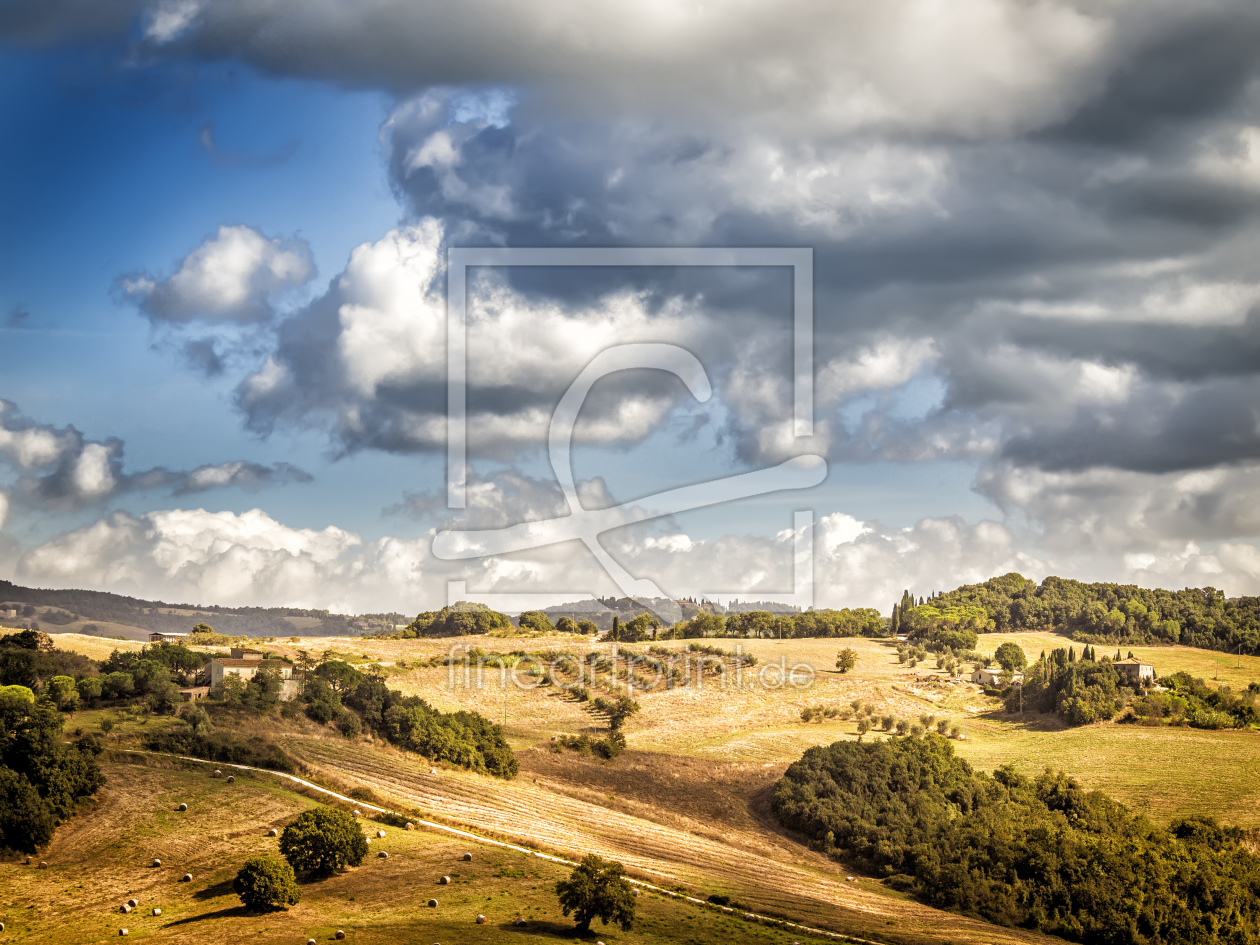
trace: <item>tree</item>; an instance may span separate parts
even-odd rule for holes
[[[195,734],[202,735],[207,734],[211,728],[210,717],[203,707],[195,702],[191,702],[181,707],[178,714],[183,721],[190,726]]]
[[[353,816],[344,811],[325,808],[316,808],[304,812],[285,828],[280,837],[279,850],[294,870],[306,871],[319,875],[327,875],[345,867],[359,865],[368,851],[366,840]]]
[[[1024,669],[1027,664],[1026,655],[1021,647],[1012,642],[1004,642],[997,648],[994,658],[1005,671],[1010,672]]]
[[[838,652],[836,664],[837,669],[842,673],[846,673],[856,665],[858,654],[853,648],[846,648]]]
[[[553,626],[548,616],[540,611],[526,611],[520,614],[518,621],[520,629],[545,634],[553,634],[557,628]]]
[[[78,694],[75,685],[75,681],[72,677],[61,675],[51,677],[44,692],[52,702],[59,708],[70,711],[78,707]]]
[[[339,660],[330,660],[320,664],[315,671],[316,676],[326,681],[333,690],[340,696],[352,691],[366,677],[347,662]]]
[[[212,627],[203,622],[194,626],[191,632],[194,634],[211,634],[215,632]]]
[[[263,856],[248,859],[233,881],[233,889],[248,908],[258,910],[295,904],[300,901],[301,892],[297,885],[293,868],[285,861],[273,856]]]
[[[51,840],[55,829],[55,820],[40,797],[38,791],[26,778],[7,768],[0,766],[0,846],[32,854]]]
[[[598,917],[605,926],[611,922],[620,925],[624,932],[632,928],[635,911],[635,900],[631,884],[624,879],[624,866],[617,862],[607,862],[594,854],[588,854],[572,872],[568,880],[557,881],[556,890],[565,917],[573,914],[577,930],[582,933],[589,932],[592,920]]]

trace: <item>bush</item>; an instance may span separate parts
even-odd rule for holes
[[[258,910],[295,904],[300,901],[301,893],[297,885],[293,869],[287,862],[273,856],[264,856],[248,859],[233,881],[233,889],[248,908]]]
[[[337,727],[341,734],[347,738],[357,738],[361,733],[362,729],[362,725],[359,719],[353,712],[345,711],[338,718],[336,723]]]
[[[572,912],[578,932],[589,933],[591,922],[598,917],[605,926],[611,921],[620,925],[624,932],[632,928],[635,911],[635,900],[632,887],[624,878],[624,867],[618,862],[606,862],[594,854],[589,854],[572,872],[569,879],[557,882],[556,890],[563,913],[567,918]]]
[[[280,837],[279,850],[294,870],[310,872],[319,875],[327,875],[345,867],[359,865],[367,852],[367,843],[355,818],[347,812],[328,808],[316,808],[304,812],[285,828]]]
[[[293,759],[274,743],[254,738],[246,738],[229,731],[194,731],[191,727],[155,733],[144,740],[143,747],[150,750],[190,756],[223,763],[238,764],[290,773],[297,770]]]

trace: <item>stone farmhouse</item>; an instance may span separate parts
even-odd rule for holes
[[[299,690],[299,680],[293,676],[293,664],[280,659],[264,659],[262,654],[257,651],[233,649],[233,656],[227,657],[216,656],[210,662],[211,687],[219,685],[227,675],[236,675],[246,682],[262,669],[279,671],[282,681],[282,687],[280,698],[287,701],[297,697]],[[251,655],[238,657],[238,653]]]
[[[1155,675],[1153,664],[1145,662],[1135,657],[1130,657],[1116,661],[1114,665],[1117,672],[1135,682],[1146,680],[1154,681]]]

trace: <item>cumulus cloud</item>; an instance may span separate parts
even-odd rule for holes
[[[278,422],[325,424],[343,451],[371,448],[398,451],[443,450],[446,445],[446,333],[444,230],[436,220],[429,218],[355,249],[347,266],[326,295],[280,325],[277,346],[263,365],[240,384],[236,397],[252,429],[269,432]],[[564,299],[529,297],[490,275],[474,284],[470,297],[467,330],[468,437],[471,448],[503,459],[543,444],[557,400],[592,358],[610,346],[638,342],[667,342],[698,350],[719,372],[731,346],[732,323],[720,324],[687,299],[676,296],[663,300],[625,288],[599,294],[580,305]],[[652,431],[673,406],[690,397],[680,382],[636,373],[604,380],[590,396],[577,428],[577,441],[603,443],[640,440]]]
[[[275,299],[286,290],[306,284],[316,273],[308,244],[300,239],[284,240],[269,237],[247,225],[223,225],[181,261],[174,273],[164,279],[145,273],[121,277],[119,291],[156,322],[185,323],[195,320],[244,324],[269,321],[275,314]]]
[[[24,506],[67,511],[103,503],[127,493],[143,490],[166,489],[176,496],[232,486],[253,492],[265,486],[313,481],[311,475],[283,461],[270,466],[244,461],[202,466],[188,473],[161,467],[131,473],[124,469],[124,443],[115,437],[102,441],[89,440],[73,426],[42,425],[23,417],[15,404],[0,399],[0,469],[6,469],[14,479],[10,496]]]

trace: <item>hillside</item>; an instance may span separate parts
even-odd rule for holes
[[[1011,715],[977,686],[948,684],[941,673],[900,663],[892,642],[868,638],[718,641],[756,660],[737,680],[735,663],[702,683],[635,693],[642,708],[625,727],[629,750],[611,761],[559,747],[554,738],[604,731],[591,707],[553,685],[533,686],[519,663],[520,689],[504,680],[497,666],[459,663],[472,646],[525,646],[543,658],[561,651],[617,657],[618,648],[569,637],[527,640],[306,638],[274,645],[277,651],[326,650],[326,658],[381,673],[391,689],[422,696],[437,709],[470,711],[502,721],[521,768],[515,780],[487,777],[430,761],[365,735],[351,738],[309,720],[214,715],[216,730],[235,731],[252,743],[274,742],[299,764],[303,775],[342,793],[356,790],[395,810],[572,860],[592,851],[625,863],[632,876],[695,896],[726,895],[745,909],[882,943],[999,943],[1060,941],[933,909],[822,855],[776,824],[768,803],[775,783],[806,748],[857,739],[855,718],[803,723],[800,711],[810,706],[869,705],[873,714],[915,719],[924,713],[962,725],[967,738],[954,742],[959,755],[987,771],[1007,763],[1028,774],[1059,767],[1162,824],[1190,813],[1210,813],[1239,826],[1260,828],[1260,733],[1102,724],[1067,729],[1047,717]],[[235,794],[204,774],[209,765],[159,762],[123,752],[153,732],[183,727],[175,718],[103,708],[73,712],[66,729],[94,733],[108,720],[107,788],[96,804],[60,830],[47,852],[50,871],[0,865],[0,907],[17,941],[88,941],[118,932],[114,901],[134,894],[163,907],[163,917],[130,919],[132,935],[206,943],[245,936],[261,941],[324,940],[343,927],[354,941],[571,941],[548,886],[565,871],[536,858],[490,850],[435,833],[387,830],[390,857],[305,888],[301,905],[260,919],[242,913],[227,884],[236,864],[270,844],[264,832],[315,801],[262,774],[238,777]],[[723,917],[713,909],[654,895],[641,900],[642,921],[629,933],[596,927],[604,943],[812,942],[806,935]],[[1160,674],[1184,670],[1239,690],[1260,677],[1260,659],[1182,647],[1136,650],[1159,661]],[[1031,654],[1064,641],[1053,634],[992,633],[981,638],[982,650],[1013,641]],[[814,666],[813,680],[801,688],[764,685],[774,666]],[[839,644],[855,649],[858,665],[846,674],[829,668]],[[56,642],[99,656],[102,642],[69,634]],[[620,647],[644,661],[687,645]],[[454,889],[430,892],[437,875],[458,873]],[[169,873],[145,866],[153,855],[177,864]],[[415,905],[432,894],[443,904],[435,914]],[[192,817],[171,812],[179,801],[190,803]],[[471,923],[478,911],[491,917],[487,929]],[[195,876],[191,886],[173,882],[185,869]],[[474,853],[473,869],[457,859],[466,848]],[[511,925],[519,911],[529,925]]]
[[[1050,576],[1038,584],[1015,572],[934,595],[917,607],[908,590],[894,610],[894,626],[900,630],[928,621],[962,622],[979,632],[1050,630],[1083,642],[1129,645],[1176,644],[1233,652],[1252,653],[1260,652],[1260,597],[1227,598],[1213,587],[1191,588],[1175,591],[1109,583],[1090,583]]]
[[[407,621],[401,614],[350,616],[297,608],[238,608],[169,603],[132,598],[107,592],[26,588],[0,579],[0,610],[14,609],[18,616],[2,622],[21,628],[35,624],[47,632],[78,632],[146,641],[149,632],[185,633],[198,623],[207,623],[220,633],[232,636],[342,636],[393,630],[396,625]]]

